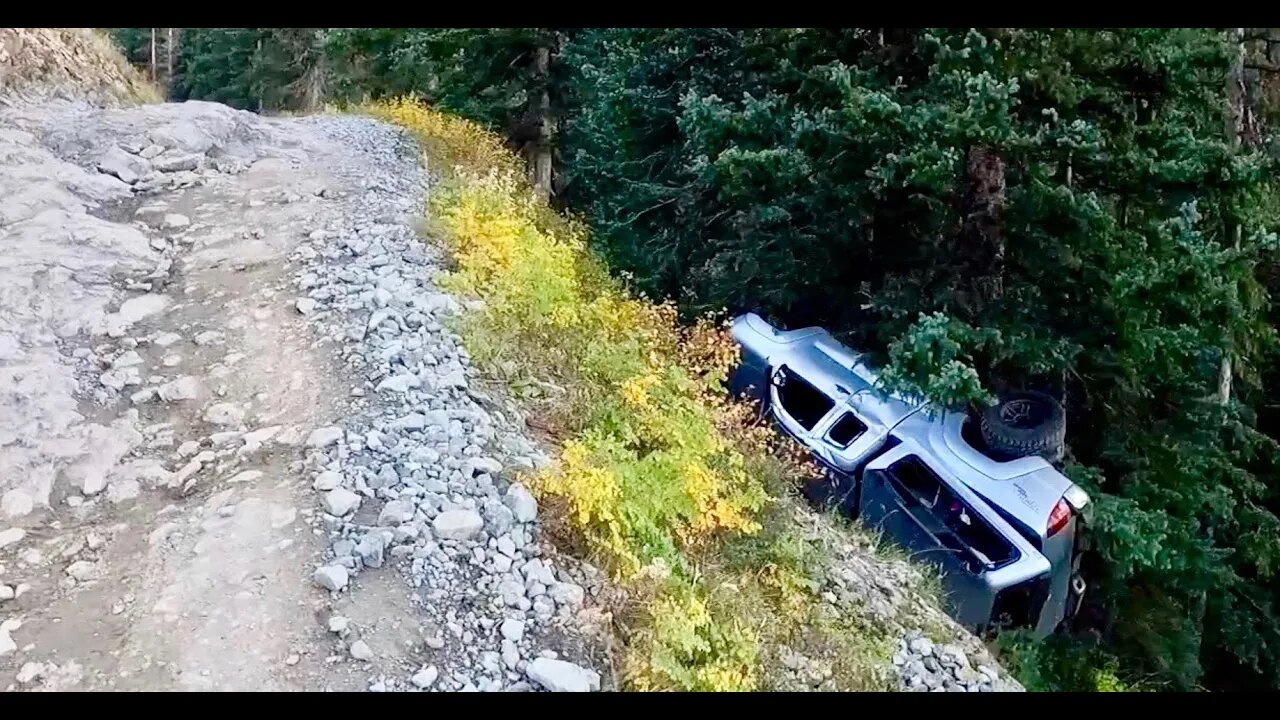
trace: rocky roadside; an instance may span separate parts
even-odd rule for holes
[[[306,439],[307,461],[324,513],[320,521],[330,541],[325,563],[314,571],[314,582],[334,593],[354,592],[358,602],[360,574],[393,566],[414,590],[414,600],[425,619],[428,660],[406,677],[371,677],[373,690],[597,690],[610,685],[599,670],[606,664],[591,606],[592,590],[604,580],[593,569],[554,554],[539,538],[536,499],[512,475],[546,462],[546,456],[525,436],[518,416],[478,391],[467,353],[446,323],[461,307],[432,281],[441,270],[442,255],[412,231],[426,186],[415,147],[397,131],[369,120],[351,117],[319,117],[304,121],[366,158],[375,173],[349,178],[360,187],[356,215],[343,217],[341,224],[316,228],[292,256],[300,266],[295,307],[344,358],[360,382],[350,390],[362,410],[339,425],[314,430]],[[331,620],[331,630],[349,640],[349,651],[357,657],[368,650],[340,617]]]

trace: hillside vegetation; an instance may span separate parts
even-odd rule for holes
[[[459,329],[475,361],[534,410],[535,422],[560,449],[557,462],[531,479],[531,484],[556,511],[561,539],[610,571],[624,594],[615,608],[622,629],[624,685],[636,690],[862,690],[896,688],[891,656],[904,632],[925,625],[941,643],[963,635],[934,608],[921,574],[900,562],[875,561],[869,540],[808,515],[791,497],[788,484],[806,468],[771,431],[757,423],[751,407],[727,402],[722,383],[737,352],[723,327],[706,320],[682,327],[674,307],[628,296],[589,249],[587,228],[534,199],[517,157],[480,126],[404,99],[364,108],[413,132],[446,177],[431,195],[431,230],[451,245],[457,266],[445,288],[482,301],[482,307],[466,315]],[[884,583],[897,598],[877,605],[857,597],[825,598],[846,554],[863,560],[853,579],[869,594]]]
[[[1280,461],[1274,293],[1277,285],[1274,108],[1280,37],[1275,29],[1164,28],[1053,29],[403,28],[206,29],[191,29],[172,92],[266,110],[308,107],[316,99],[392,98],[408,92],[484,124],[521,152],[537,190],[590,223],[588,242],[615,275],[654,298],[673,301],[685,322],[719,310],[759,309],[789,325],[821,323],[882,358],[889,383],[949,404],[983,403],[1003,389],[1030,385],[1056,393],[1068,410],[1068,473],[1096,499],[1092,591],[1078,624],[1052,643],[1016,646],[1026,677],[1040,687],[1095,688],[1097,668],[1113,668],[1124,679],[1163,688],[1275,688],[1280,677]]]

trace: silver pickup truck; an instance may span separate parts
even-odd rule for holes
[[[822,328],[779,331],[755,313],[737,317],[731,331],[741,349],[741,361],[729,383],[733,395],[754,397],[787,433],[806,446],[824,469],[823,481],[810,487],[810,495],[829,502],[895,541],[919,560],[933,564],[940,570],[948,608],[957,621],[979,631],[1019,626],[1045,637],[1078,610],[1086,587],[1078,568],[1089,497],[1049,462],[1060,455],[1060,445],[1041,440],[1062,433],[1061,407],[1049,398],[1015,398],[983,416],[951,411],[882,391],[877,385],[877,372],[862,355],[841,344]]]

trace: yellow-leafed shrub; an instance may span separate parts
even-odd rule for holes
[[[752,532],[751,514],[767,500],[761,485],[747,474],[741,454],[718,432],[713,406],[703,400],[706,387],[680,363],[681,333],[672,308],[628,298],[588,251],[584,227],[559,217],[533,199],[519,172],[508,164],[489,164],[501,146],[457,120],[403,100],[386,107],[386,116],[443,145],[465,147],[441,154],[458,161],[453,182],[435,192],[431,200],[432,221],[452,245],[457,269],[441,281],[449,289],[484,300],[484,308],[464,319],[461,329],[470,350],[482,365],[515,365],[535,379],[572,389],[546,408],[572,431],[559,463],[532,480],[537,490],[565,499],[585,538],[624,575],[657,557],[675,559],[680,551],[723,530]]]
[[[456,266],[440,283],[451,291],[484,301],[460,320],[458,329],[473,359],[531,405],[561,445],[556,463],[526,479],[544,499],[554,499],[575,531],[624,588],[645,599],[630,612],[624,663],[628,683],[639,690],[752,690],[761,686],[762,638],[789,637],[812,607],[814,594],[799,572],[771,560],[742,568],[722,569],[717,548],[732,538],[750,537],[761,529],[762,512],[772,501],[766,491],[786,470],[768,451],[768,434],[752,423],[743,405],[727,403],[721,384],[738,354],[723,325],[705,319],[683,328],[672,306],[629,297],[588,249],[586,227],[536,201],[516,160],[495,135],[409,98],[367,107],[366,111],[413,131],[436,166],[448,170],[430,198],[430,226],[451,248]],[[656,583],[651,576],[654,568],[667,568]]]
[[[673,688],[692,691],[750,691],[758,688],[757,670],[759,646],[757,634],[738,620],[713,611],[697,586],[673,579],[665,583],[662,594],[651,603],[647,625],[632,638],[632,649],[624,668],[625,676],[639,690],[663,690]]]
[[[450,114],[431,111],[423,112],[424,106],[414,97],[404,97],[367,106],[364,110],[375,116],[401,126],[413,133],[422,145],[432,162],[443,164],[446,170],[456,167],[475,169],[492,169],[505,174],[519,171],[518,159],[503,147],[501,138],[477,124]]]

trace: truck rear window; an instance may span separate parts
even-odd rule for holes
[[[779,398],[785,412],[806,430],[810,430],[834,407],[834,402],[823,393],[784,366],[780,371],[783,375],[783,383],[778,389]]]
[[[994,569],[1014,559],[1017,555],[1012,545],[966,503],[956,496],[927,465],[917,457],[909,456],[893,464],[887,472],[922,505],[930,510],[940,526],[939,539],[945,544],[964,553],[988,569]]]

